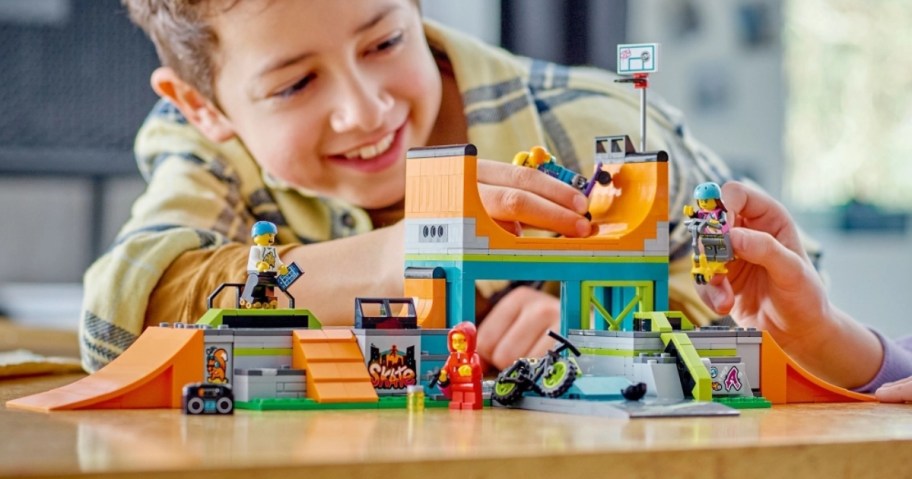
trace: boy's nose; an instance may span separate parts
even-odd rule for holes
[[[382,89],[364,82],[353,80],[339,91],[339,100],[336,107],[330,117],[331,126],[334,131],[339,132],[355,130],[374,131],[382,127],[386,115],[392,108],[394,101],[391,95]]]

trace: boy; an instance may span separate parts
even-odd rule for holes
[[[543,144],[573,170],[591,172],[592,140],[597,135],[635,132],[639,121],[637,96],[629,87],[613,84],[613,75],[590,69],[572,69],[519,58],[421,19],[416,0],[123,0],[133,20],[151,36],[163,65],[152,74],[152,86],[163,99],[138,133],[136,156],[148,184],[114,246],[87,271],[81,342],[85,369],[96,370],[128,347],[145,326],[165,321],[193,321],[203,313],[204,298],[219,284],[237,277],[247,250],[248,232],[254,222],[265,219],[278,225],[278,255],[302,266],[310,280],[298,281],[291,293],[327,325],[350,324],[354,296],[402,296],[404,159],[409,147],[471,142],[490,160],[478,162],[479,191],[488,214],[506,225],[525,224],[570,236],[586,236],[592,228],[584,216],[587,200],[578,191],[532,169],[510,166],[513,153]],[[650,149],[665,149],[671,156],[672,255],[676,260],[671,285],[672,306],[699,320],[707,316],[689,281],[688,236],[677,219],[695,184],[725,179],[726,168],[691,139],[670,111],[656,107],[650,111]],[[479,325],[478,353],[499,369],[521,356],[538,356],[551,345],[545,333],[558,319],[558,300],[535,289],[519,288],[504,296]]]

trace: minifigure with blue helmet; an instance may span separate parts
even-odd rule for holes
[[[251,251],[248,266],[248,272],[279,272],[279,274],[285,274],[286,267],[279,258],[273,245],[277,234],[277,228],[274,223],[267,221],[258,221],[251,227],[251,236],[256,246],[251,247]]]
[[[267,221],[258,221],[251,227],[251,236],[255,244],[251,246],[247,264],[248,278],[241,296],[241,306],[251,308],[276,308],[277,301],[273,292],[276,285],[276,276],[286,274],[288,270],[286,265],[282,262],[278,255],[274,244],[277,228],[274,223]]]
[[[267,221],[258,221],[251,227],[251,236],[256,244],[264,246],[261,241],[269,240],[269,244],[274,243],[274,238],[277,233],[277,228],[274,223]],[[265,238],[258,240],[258,238],[266,236]]]
[[[728,232],[730,228],[726,215],[727,211],[721,199],[721,188],[717,183],[707,182],[695,186],[694,195],[698,209],[690,205],[684,205],[683,212],[688,219],[685,223],[692,235],[692,246],[694,250],[694,265],[692,269],[693,277],[698,284],[705,284],[716,274],[723,274],[728,272],[724,264],[734,259]]]

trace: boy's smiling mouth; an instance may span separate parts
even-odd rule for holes
[[[376,173],[387,169],[404,159],[403,138],[406,126],[404,123],[394,131],[388,133],[374,143],[354,148],[343,153],[331,155],[327,158],[334,164],[366,173]]]
[[[387,151],[392,144],[395,138],[395,132],[391,132],[374,144],[361,147],[342,154],[347,159],[353,159],[360,158],[364,160],[371,159]]]

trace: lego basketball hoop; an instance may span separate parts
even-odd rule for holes
[[[640,90],[641,94],[640,115],[640,125],[641,151],[646,151],[646,91],[648,87],[648,75],[658,71],[658,58],[659,44],[655,43],[647,44],[622,44],[617,46],[617,74],[624,76],[632,76],[628,78],[622,78],[614,81],[621,83],[633,83],[635,88]]]

